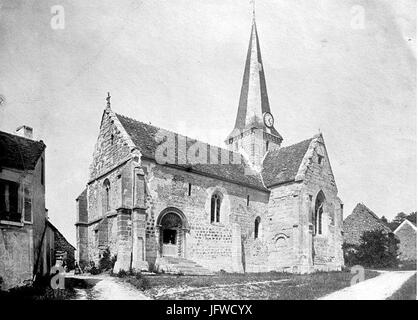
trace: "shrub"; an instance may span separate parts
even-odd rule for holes
[[[111,254],[109,248],[107,248],[103,251],[101,259],[99,260],[99,264],[98,268],[100,272],[104,272],[110,270],[112,270],[116,261],[116,256],[115,256],[111,258]]]
[[[134,277],[129,278],[128,281],[130,283],[136,287],[137,288],[143,291],[146,290],[150,289],[151,287],[149,280],[145,277],[139,272],[134,274]]]
[[[124,270],[119,270],[117,274],[117,277],[122,278],[126,277],[128,276],[128,272]]]

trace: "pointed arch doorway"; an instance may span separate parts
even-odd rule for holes
[[[159,238],[159,255],[162,257],[186,257],[186,235],[189,231],[189,227],[185,216],[180,210],[176,208],[171,207],[163,210],[160,214],[157,220],[157,226],[159,233],[158,240]]]

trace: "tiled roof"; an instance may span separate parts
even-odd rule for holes
[[[192,164],[188,162],[186,164],[178,163],[178,153],[176,149],[175,163],[170,165],[189,171],[220,178],[239,184],[246,185],[267,191],[262,182],[260,174],[253,173],[249,175],[250,169],[241,155],[235,154],[241,159],[241,163],[237,164],[232,163],[233,152],[228,151],[222,148],[214,147],[218,149],[218,159],[217,164],[210,164],[210,146],[202,142],[199,142],[208,146],[208,164]],[[152,125],[148,124],[117,114],[115,114],[124,128],[131,138],[134,143],[139,149],[144,157],[155,160],[155,156],[156,150],[160,143],[156,139],[157,134],[161,129]],[[167,134],[173,134],[177,145],[179,137],[185,137],[187,147],[199,141],[186,137],[180,135],[176,133],[164,130]],[[222,164],[220,161],[222,151],[229,154],[231,160],[229,164]]]
[[[262,175],[266,186],[269,187],[288,182],[294,181],[302,161],[313,138],[299,142],[296,144],[278,149],[269,151],[264,160]]]
[[[45,144],[41,141],[36,141],[15,135],[0,131],[0,168],[3,167],[12,168],[20,170],[33,170],[35,167],[38,160],[45,148]]]

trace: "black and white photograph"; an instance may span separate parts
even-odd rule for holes
[[[214,319],[219,316],[252,317],[258,315],[257,301],[266,300],[280,308],[281,300],[417,300],[417,42],[417,1],[411,0],[0,0],[0,300],[7,300],[93,300],[135,300],[169,319],[173,316]]]

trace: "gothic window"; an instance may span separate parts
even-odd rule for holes
[[[318,163],[319,165],[323,164],[323,162],[324,156],[320,155],[318,155]]]
[[[111,145],[115,144],[114,143],[114,135],[112,134],[111,133],[110,140]]]
[[[250,195],[247,195],[247,206],[249,206],[250,202]]]
[[[262,218],[258,217],[255,219],[254,232],[254,237],[256,240],[259,236],[259,231],[261,219]]]
[[[269,149],[269,141],[266,141],[266,153]]]
[[[110,211],[110,183],[108,179],[106,179],[103,184],[103,208],[104,214]]]
[[[191,196],[192,186],[190,182],[188,185],[188,196]]]
[[[318,234],[322,234],[322,220],[324,208],[325,200],[325,196],[324,194],[321,190],[317,195],[315,203],[314,220],[314,235]]]
[[[211,198],[211,223],[217,222],[218,224],[220,221],[220,214],[221,200],[221,195],[218,193],[214,193]]]

